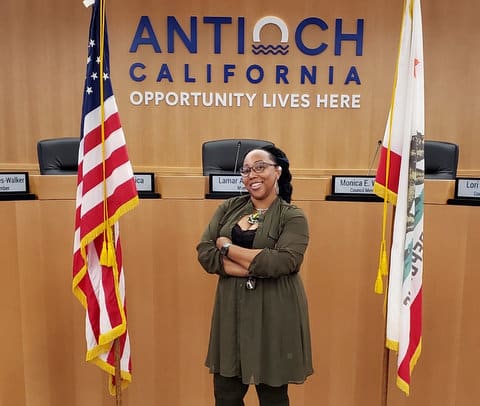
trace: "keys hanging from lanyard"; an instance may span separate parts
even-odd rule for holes
[[[252,276],[249,276],[246,282],[246,289],[249,290],[254,290],[256,287],[256,278]]]

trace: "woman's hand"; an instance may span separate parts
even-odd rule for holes
[[[219,249],[221,249],[224,244],[229,243],[231,244],[233,242],[227,237],[226,237],[220,236],[222,237],[218,237],[216,241],[216,247]]]
[[[226,257],[223,257],[223,263],[224,269],[227,275],[231,276],[240,277],[245,277],[249,274],[247,269],[241,265],[230,259]],[[217,237],[216,244],[217,249],[221,249],[223,245],[228,243],[230,244],[233,242],[227,237],[222,237]]]

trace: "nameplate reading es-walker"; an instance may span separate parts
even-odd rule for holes
[[[0,172],[0,200],[30,200],[35,199],[35,195],[29,193],[29,187],[28,172]]]
[[[373,193],[373,189],[375,181],[375,176],[351,176],[353,175],[340,176],[334,175],[332,178],[332,194],[327,196],[325,200],[330,200],[337,201],[335,200],[352,201],[382,201],[382,199]]]
[[[0,173],[0,193],[9,193],[13,192],[28,193],[28,173]]]

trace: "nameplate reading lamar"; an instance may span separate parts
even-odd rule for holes
[[[210,193],[223,192],[239,192],[247,192],[245,188],[240,175],[232,175],[210,174]]]

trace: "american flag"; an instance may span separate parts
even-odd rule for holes
[[[96,0],[93,6],[89,34],[86,76],[85,82],[78,163],[73,265],[73,292],[86,310],[86,324],[87,360],[97,365],[111,375],[110,392],[115,395],[115,375],[114,340],[118,338],[120,343],[120,372],[123,388],[131,381],[130,343],[127,328],[124,273],[118,221],[121,216],[138,204],[138,197],[132,168],[127,153],[126,144],[110,79],[108,39],[105,15],[104,0]]]

